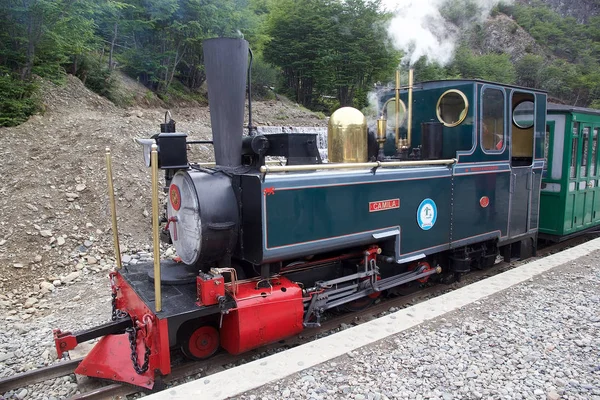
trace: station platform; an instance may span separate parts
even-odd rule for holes
[[[254,400],[277,399],[346,399],[369,400],[400,399],[600,399],[600,238],[577,246],[382,317],[292,349],[150,395],[147,399],[243,399]]]

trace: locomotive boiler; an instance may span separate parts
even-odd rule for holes
[[[321,159],[315,134],[305,133],[260,135],[255,132],[250,122],[246,136],[243,130],[248,69],[248,43],[241,39],[207,39],[204,50],[215,157],[215,165],[187,161],[187,138],[167,123],[161,127],[162,132],[143,144],[149,165],[164,170],[168,196],[161,237],[174,245],[179,261],[159,261],[156,241],[154,264],[137,264],[114,270],[110,275],[113,297],[113,321],[101,327],[78,333],[55,331],[56,348],[60,355],[87,339],[103,336],[77,369],[78,374],[117,380],[152,389],[158,376],[171,373],[171,349],[180,348],[187,357],[201,359],[212,356],[220,347],[234,355],[296,334],[308,327],[318,326],[325,310],[342,307],[352,310],[369,304],[382,294],[406,283],[421,284],[430,279],[454,279],[473,268],[490,267],[500,254],[506,259],[531,256],[536,247],[546,94],[527,89],[472,80],[426,82],[402,88],[397,75],[396,86],[380,95],[380,115],[372,132],[362,112],[344,107],[331,116],[328,129],[328,163]],[[271,157],[285,158],[285,165],[273,165],[267,161]],[[153,213],[156,230],[160,213]]]

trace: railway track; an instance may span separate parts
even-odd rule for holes
[[[595,233],[547,246],[538,250],[538,256],[529,259],[512,263],[501,262],[485,270],[472,271],[459,282],[448,284],[437,284],[400,297],[382,299],[379,303],[372,305],[365,310],[331,316],[322,322],[321,327],[303,331],[300,335],[236,356],[223,353],[217,355],[208,360],[195,362],[186,362],[173,366],[171,374],[163,380],[163,384],[169,384],[176,383],[190,376],[201,374],[205,376],[221,371],[229,366],[243,363],[264,356],[264,353],[275,350],[284,350],[335,332],[343,324],[350,325],[359,324],[387,312],[392,308],[404,308],[442,294],[468,285],[562,250],[582,243],[599,235]],[[0,394],[16,389],[43,382],[47,380],[72,374],[82,359],[74,359],[61,362],[50,366],[29,371],[0,379]],[[111,398],[133,394],[139,392],[139,388],[116,383],[110,383],[105,385],[89,389],[82,393],[72,396],[70,400],[94,400]]]

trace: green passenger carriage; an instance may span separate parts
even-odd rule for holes
[[[598,134],[600,127],[600,111],[596,110],[548,103],[545,155],[547,162],[545,166],[541,191],[540,226],[539,230],[541,238],[560,241],[594,228],[600,224],[600,204],[599,185],[600,173],[598,163]]]

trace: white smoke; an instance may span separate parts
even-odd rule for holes
[[[383,4],[386,9],[395,13],[388,28],[388,32],[395,48],[404,52],[403,63],[413,64],[423,56],[427,57],[429,62],[436,62],[442,65],[446,65],[452,60],[457,41],[460,33],[458,27],[445,20],[440,10],[451,3],[457,3],[457,0],[384,0]],[[501,2],[505,4],[511,3],[515,0],[462,0],[460,5],[475,5],[467,9],[474,11],[474,15],[465,15],[461,23],[462,29],[473,23],[485,21],[494,7]]]

